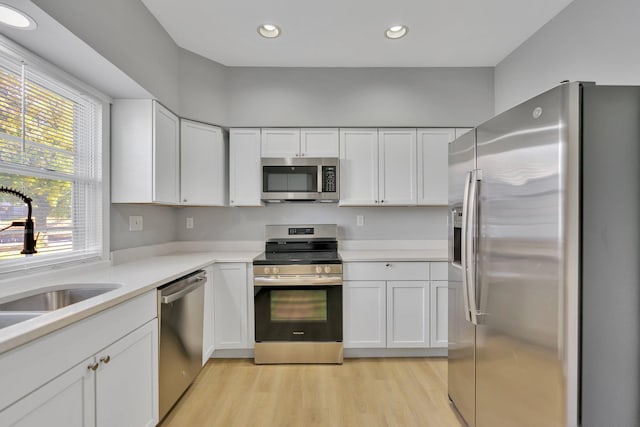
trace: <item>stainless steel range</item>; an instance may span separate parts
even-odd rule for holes
[[[343,363],[342,278],[342,262],[338,254],[337,225],[267,225],[265,252],[254,259],[255,357],[255,364],[296,363]]]

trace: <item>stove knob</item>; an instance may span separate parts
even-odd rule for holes
[[[331,271],[331,267],[329,266],[325,266],[324,268],[324,272],[326,273],[330,273]]]
[[[266,274],[270,274],[271,270],[271,268],[269,267],[265,267],[264,269],[264,273]]]
[[[322,273],[322,267],[320,266],[316,266],[315,268],[315,272],[319,274]]]
[[[274,267],[273,269],[273,273],[276,274],[278,274],[280,270],[279,269],[278,267]]]

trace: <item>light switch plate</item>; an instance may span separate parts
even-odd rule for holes
[[[186,220],[186,228],[189,229],[193,229],[194,227],[194,219],[191,217],[187,217]]]
[[[364,224],[364,216],[362,215],[357,215],[357,226],[363,226]]]
[[[141,216],[129,216],[129,230],[132,231],[142,231],[143,229],[143,217]]]

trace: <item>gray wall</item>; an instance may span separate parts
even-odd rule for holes
[[[232,97],[229,92],[228,85],[229,68],[180,48],[179,61],[179,77],[178,81],[179,99],[179,113],[182,117],[207,123],[225,125],[229,124],[229,101]]]
[[[447,240],[446,220],[447,207],[339,207],[333,204],[284,204],[253,208],[199,208],[195,207],[178,209],[177,216],[178,229],[176,237],[180,240],[240,240],[259,241],[264,240],[264,225],[269,224],[335,223],[339,225],[341,239],[362,240],[394,239],[399,240]],[[185,226],[187,217],[194,217],[194,228],[189,230]],[[360,227],[356,226],[356,215],[364,215],[364,226]]]
[[[114,0],[107,2],[96,0],[33,0],[37,5],[182,117],[225,126],[448,126],[473,126],[491,117],[494,107],[493,68],[353,68],[229,68],[179,48],[140,1]],[[115,250],[176,240],[204,239],[263,240],[264,224],[281,222],[326,222],[340,224],[346,239],[446,239],[446,210],[442,208],[342,208],[323,205],[270,206],[266,208],[178,208],[137,205],[111,205],[111,249]],[[144,215],[144,232],[128,232],[129,215]],[[187,213],[196,219],[196,228],[187,232],[183,223]],[[365,214],[365,227],[355,227],[356,213]]]
[[[177,219],[176,208],[161,206],[118,204],[111,204],[110,235],[111,251],[116,250],[134,247],[164,243],[177,240]],[[139,215],[143,216],[143,231],[139,231],[133,232],[129,231],[129,216],[137,216]]]
[[[177,111],[179,106],[178,81],[179,48],[150,12],[146,9],[141,1],[123,0],[33,0],[33,2],[150,92],[169,108]]]
[[[561,80],[573,80],[594,81],[600,84],[627,85],[640,85],[640,56],[638,52],[638,44],[640,40],[640,0],[576,0],[502,61],[495,69],[495,111],[501,112],[537,94],[557,85]]]
[[[493,67],[463,68],[257,68],[229,68],[230,114],[229,126],[450,126],[473,126],[493,116]]]

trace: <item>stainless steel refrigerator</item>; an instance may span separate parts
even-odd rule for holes
[[[563,84],[497,116],[452,142],[449,147],[449,332],[448,391],[451,403],[470,427],[640,426],[640,87],[615,87],[575,82]]]

